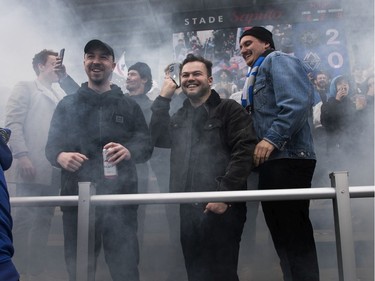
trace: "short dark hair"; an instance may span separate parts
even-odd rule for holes
[[[210,77],[212,76],[212,62],[206,59],[201,56],[197,56],[193,54],[188,54],[187,56],[182,63],[180,67],[181,72],[183,67],[183,66],[188,63],[197,61],[202,63],[205,64],[209,78]]]
[[[318,76],[319,75],[323,74],[324,75],[329,79],[330,79],[330,77],[328,73],[329,72],[327,72],[323,70],[316,70],[318,71],[314,71],[313,74],[313,79],[316,80]]]
[[[45,65],[46,61],[47,63],[48,56],[58,56],[58,53],[52,50],[43,49],[43,50],[36,54],[35,55],[32,61],[32,65],[35,72],[38,77],[40,73],[38,65],[40,64]]]

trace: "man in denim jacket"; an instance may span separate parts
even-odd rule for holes
[[[310,188],[315,167],[316,160],[310,128],[308,121],[308,115],[311,111],[313,87],[307,76],[307,72],[300,60],[293,56],[275,50],[271,32],[262,27],[253,27],[243,33],[240,37],[240,51],[246,63],[250,68],[241,103],[252,113],[256,133],[259,141],[254,152],[255,165],[259,171],[259,189],[277,189]],[[312,226],[309,217],[309,200],[300,200],[298,201],[276,201],[262,202],[263,211],[278,255],[285,280],[292,281],[314,281],[319,280],[319,270]]]

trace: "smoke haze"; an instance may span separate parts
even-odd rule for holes
[[[4,106],[11,89],[19,80],[32,80],[36,77],[31,64],[33,56],[44,48],[56,51],[66,47],[64,62],[69,73],[78,84],[87,80],[83,67],[83,46],[89,39],[98,38],[113,46],[117,60],[124,50],[126,53],[126,63],[128,67],[139,60],[150,65],[154,80],[161,81],[164,67],[173,61],[172,32],[169,38],[165,38],[165,34],[155,35],[158,30],[164,27],[171,33],[171,23],[164,14],[153,14],[142,23],[140,19],[132,21],[135,30],[150,29],[149,38],[142,37],[135,32],[124,38],[106,37],[106,31],[96,19],[103,20],[104,16],[97,1],[85,20],[90,22],[90,28],[82,24],[81,20],[71,7],[73,1],[49,0],[0,0],[0,9],[2,13],[0,20],[0,36],[2,40],[0,47],[0,61],[2,65],[0,72],[0,89],[1,93],[0,122],[3,122]],[[247,223],[244,230],[243,243],[247,248],[241,248],[239,271],[244,280],[250,276],[257,277],[259,281],[272,281],[271,277],[260,277],[261,274],[279,276],[278,261],[260,210],[258,215],[258,206],[250,204]],[[374,66],[374,4],[372,0],[357,1],[342,1],[344,10],[349,12],[345,22],[346,38],[350,55],[351,65]],[[149,206],[146,212],[145,241],[141,254],[141,269],[148,273],[166,266],[167,262],[158,254],[170,251],[162,247],[167,246],[168,228],[164,206]],[[356,255],[358,267],[367,269],[361,280],[370,281],[373,276],[373,242],[374,224],[373,226],[374,206],[373,198],[357,199],[353,201],[353,222],[356,234]],[[312,210],[311,216],[318,240],[317,247],[322,270],[337,268],[335,247],[333,241],[333,229],[332,206],[328,199],[312,201]],[[373,185],[373,164],[362,163],[351,163],[353,167],[363,167],[348,175],[364,185]],[[116,10],[115,5],[110,17],[117,18],[125,14],[130,14],[141,5],[129,6],[127,11]],[[333,167],[326,167],[323,174],[325,184],[329,185],[328,173],[333,171]],[[155,180],[150,180],[149,192],[158,192],[158,188]],[[122,40],[135,47],[128,51],[121,48],[120,40]],[[121,25],[113,25],[113,33],[121,29]],[[152,49],[147,45],[153,40],[153,46],[157,45],[160,47]],[[59,220],[53,226],[59,230]],[[182,263],[180,253],[176,260]],[[223,5],[232,1],[219,1]],[[58,262],[62,263],[62,256],[58,256]],[[373,161],[373,155],[369,155],[368,160]],[[179,7],[174,3],[177,13]],[[186,4],[180,4],[187,10]],[[361,144],[354,149],[361,149]],[[64,271],[63,264],[59,270]],[[338,275],[333,273],[334,279]],[[255,233],[255,220],[257,224]],[[56,233],[60,238],[62,234]],[[153,26],[157,22],[159,26]]]

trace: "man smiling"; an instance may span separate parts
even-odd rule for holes
[[[220,191],[239,190],[246,190],[246,181],[252,166],[252,153],[256,141],[252,125],[252,119],[240,105],[233,100],[222,100],[217,92],[211,89],[213,81],[212,76],[212,63],[204,58],[189,54],[182,64],[181,73],[181,87],[187,98],[180,109],[171,118],[169,114],[170,103],[176,88],[176,84],[167,74],[160,95],[156,98],[152,106],[153,113],[150,126],[152,138],[157,147],[171,148],[170,167],[170,192],[177,192]],[[246,218],[246,202],[227,203],[223,202],[207,202],[205,203],[181,204],[180,208],[181,234],[181,242],[189,281],[238,281],[237,271],[239,247],[243,228]]]
[[[84,83],[75,95],[68,96],[59,103],[52,118],[46,150],[46,155],[51,164],[62,169],[62,184],[61,195],[76,195],[78,191],[78,182],[87,181],[95,184],[97,194],[118,194],[137,193],[137,177],[135,164],[147,161],[151,155],[152,151],[147,124],[139,106],[132,100],[123,94],[119,87],[110,83],[110,78],[115,65],[113,49],[107,44],[99,40],[92,40],[84,47],[84,67],[89,81]],[[139,255],[137,232],[137,206],[111,206],[98,206],[95,211],[95,258],[99,253],[102,245],[111,276],[113,281],[139,281],[138,267]],[[64,244],[65,256],[70,281],[76,281],[77,225],[77,207],[62,207],[63,215]],[[108,150],[108,161],[117,166],[117,176],[109,179],[105,177],[103,164],[102,149]],[[92,273],[95,269],[95,260],[88,270]]]
[[[242,103],[253,116],[256,133],[259,141],[254,150],[254,164],[258,167],[259,175],[259,189],[277,189],[306,188],[311,187],[311,182],[315,167],[316,159],[308,118],[312,103],[313,88],[308,78],[306,69],[300,60],[295,57],[275,50],[271,32],[264,28],[256,26],[244,32],[240,37],[240,51],[246,63],[250,68],[243,92]],[[312,226],[309,217],[309,201],[304,199],[299,201],[263,201],[262,205],[264,216],[272,237],[279,258],[285,281],[319,281],[319,270]]]

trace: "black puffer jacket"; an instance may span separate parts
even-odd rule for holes
[[[252,168],[252,157],[256,141],[256,137],[253,127],[252,119],[242,107],[233,100],[221,100],[218,94],[213,89],[210,96],[205,104],[196,109],[192,107],[189,100],[185,100],[183,106],[177,113],[170,117],[168,112],[170,100],[159,96],[152,105],[153,114],[151,119],[150,128],[153,141],[157,147],[171,148],[171,163],[170,192],[207,191],[221,191],[246,189],[246,180]]]
[[[57,157],[60,152],[80,152],[89,158],[79,171],[72,173],[62,169],[62,195],[70,195],[77,194],[79,181],[87,181],[99,183],[97,189],[97,194],[124,193],[137,193],[137,177],[135,164],[147,161],[153,153],[147,124],[140,108],[134,101],[124,95],[119,87],[113,85],[110,92],[99,94],[88,88],[85,82],[76,94],[65,97],[58,105],[52,118],[46,150],[46,156],[52,165],[59,167]],[[130,161],[122,161],[117,165],[118,177],[112,181],[104,179],[102,151],[103,146],[110,142],[120,143],[130,151],[132,157]]]

